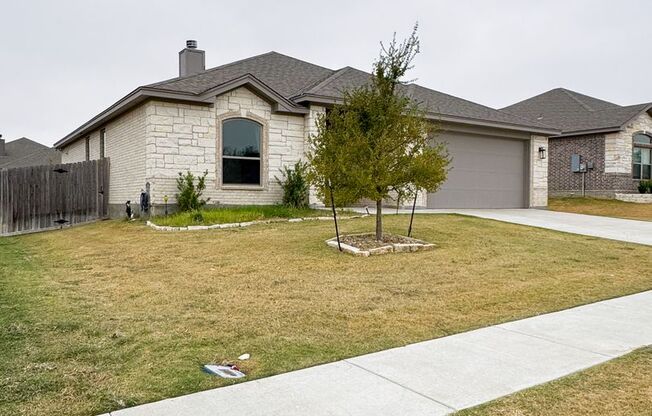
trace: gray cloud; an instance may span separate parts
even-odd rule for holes
[[[650,51],[652,3],[648,0],[594,1],[586,0],[546,1],[525,0],[403,1],[212,1],[39,1],[3,2],[0,29],[0,49],[3,58],[0,67],[0,132],[8,139],[26,136],[50,145],[139,85],[177,76],[177,54],[186,39],[197,39],[207,55],[207,67],[273,50],[334,69],[348,65],[367,70],[377,54],[380,40],[387,40],[395,30],[400,38],[408,34],[414,21],[419,21],[422,50],[411,75],[422,85],[493,107],[501,107],[550,89],[561,86],[622,104],[652,101],[652,84],[649,80],[652,57]]]

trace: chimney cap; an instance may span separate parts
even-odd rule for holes
[[[197,47],[197,41],[195,40],[186,40],[186,48],[192,49],[196,49]]]

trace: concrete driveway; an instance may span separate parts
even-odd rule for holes
[[[422,209],[415,211],[419,214],[431,214],[454,213],[530,226],[577,234],[647,245],[652,245],[652,222],[631,220],[560,212],[536,209]],[[396,210],[388,209],[386,214],[395,214]],[[399,210],[399,213],[405,214],[411,212],[408,210]],[[376,213],[371,208],[369,212]],[[355,209],[361,212],[365,210]]]

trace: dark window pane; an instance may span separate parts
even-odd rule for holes
[[[223,158],[223,184],[253,184],[260,185],[260,160],[237,159]]]
[[[633,152],[633,162],[636,163],[640,163],[641,161],[641,148],[634,147]]]
[[[649,135],[642,134],[638,133],[640,134],[635,134],[633,138],[634,143],[647,144],[651,144],[652,142],[652,137],[648,136]]]
[[[641,166],[642,165],[634,163],[636,164],[633,164],[633,178],[636,179],[641,179]]]
[[[642,179],[651,179],[651,165],[642,165]]]
[[[257,123],[249,120],[241,119],[232,119],[224,121],[222,134],[223,138],[223,155],[228,156],[260,157],[261,126]]]

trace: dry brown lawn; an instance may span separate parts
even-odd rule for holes
[[[248,379],[252,379],[617,296],[652,289],[652,275],[640,272],[652,269],[652,248],[461,216],[437,215],[416,217],[414,237],[439,244],[434,251],[361,258],[343,255],[325,246],[324,240],[333,236],[332,224],[325,222],[281,223],[238,229],[172,233],[157,232],[141,224],[111,221],[46,233],[0,239],[0,414],[49,415],[89,415],[231,383],[200,372],[201,365],[251,353],[251,360],[241,363]],[[373,218],[342,221],[344,232],[365,232],[373,229]],[[391,215],[385,219],[389,233],[405,233],[408,217]]]
[[[639,220],[652,221],[652,204],[643,204],[626,202],[610,199],[569,197],[565,198],[550,198],[548,202],[548,209],[555,211],[559,211],[583,214],[621,218]]]
[[[562,415],[585,416],[631,416],[635,415],[648,416],[652,413],[652,346],[635,351],[625,356],[590,369],[513,395],[466,411],[459,412],[458,416],[555,416]]]

